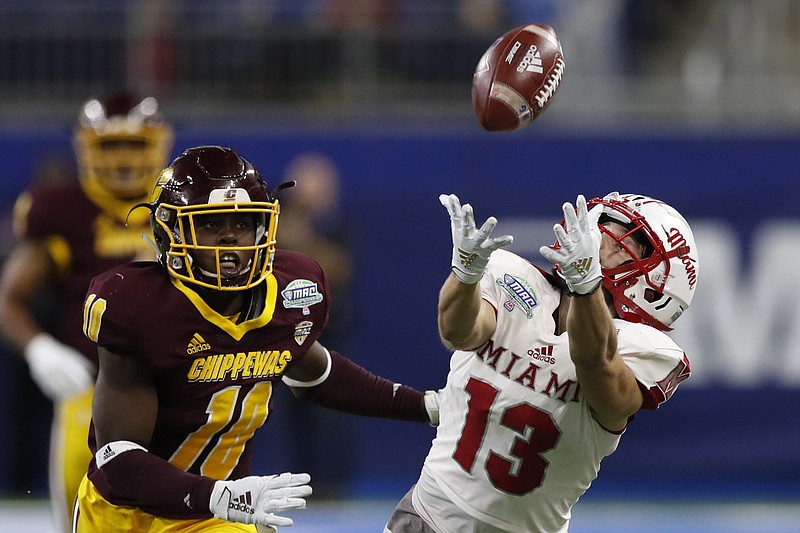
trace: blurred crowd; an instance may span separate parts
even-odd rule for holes
[[[559,98],[580,124],[603,123],[620,120],[679,118],[770,124],[798,119],[800,0],[648,0],[436,0],[239,0],[228,2],[205,0],[78,1],[72,2],[0,0],[0,112],[21,120],[43,117],[68,119],[76,102],[99,87],[132,87],[167,101],[178,119],[215,118],[255,107],[265,115],[374,117],[385,116],[389,109],[410,115],[421,108],[463,117],[473,69],[484,50],[503,32],[529,22],[547,22],[555,28],[564,47],[569,82]],[[753,102],[753,91],[764,96]]]

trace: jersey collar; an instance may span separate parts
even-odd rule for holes
[[[190,300],[207,321],[217,326],[238,341],[249,331],[260,328],[270,322],[274,314],[277,297],[277,281],[272,273],[264,280],[267,285],[264,308],[260,315],[243,323],[237,324],[214,310],[201,298],[199,294],[180,281],[174,278],[170,278],[173,285]]]

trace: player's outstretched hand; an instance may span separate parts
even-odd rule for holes
[[[92,363],[76,350],[58,341],[46,333],[39,333],[25,346],[24,357],[28,364],[31,375],[37,385],[44,394],[54,401],[63,400],[90,390],[94,382],[94,372]]]
[[[490,237],[498,221],[493,217],[489,217],[483,224],[480,229],[476,227],[473,210],[470,204],[461,205],[458,197],[452,194],[448,195],[442,194],[438,199],[447,210],[450,217],[453,244],[452,269],[457,278],[464,284],[475,284],[481,279],[485,271],[492,252],[513,242],[513,237],[509,235]]]
[[[589,212],[584,195],[578,195],[575,208],[568,202],[563,204],[564,226],[557,224],[553,228],[559,246],[542,246],[539,251],[545,259],[557,265],[564,277],[570,291],[577,294],[587,294],[593,291],[602,281],[600,258],[601,233],[597,223],[602,212],[602,205],[597,205]]]
[[[276,515],[273,513],[293,509],[306,508],[306,497],[312,495],[312,489],[308,484],[311,478],[309,474],[283,473],[279,475],[261,476],[251,476],[231,481],[216,481],[212,490],[209,508],[215,517],[228,521],[249,524],[259,524],[265,526],[291,526],[294,521],[290,518]]]

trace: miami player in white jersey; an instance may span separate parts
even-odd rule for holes
[[[612,453],[636,412],[658,408],[690,374],[689,362],[682,349],[664,333],[689,306],[697,285],[698,257],[692,232],[686,220],[671,206],[647,196],[615,193],[587,202],[583,196],[563,206],[564,221],[554,227],[556,245],[539,248],[543,257],[555,265],[552,273],[545,272],[521,257],[502,249],[513,241],[511,236],[491,237],[497,222],[492,216],[478,230],[471,207],[450,194],[439,198],[449,212],[454,246],[451,273],[440,290],[438,315],[440,335],[445,345],[454,350],[446,385],[439,393],[440,417],[437,433],[416,484],[398,504],[385,529],[385,533],[487,533],[508,532],[562,533],[568,530],[572,507],[597,476],[602,459]]]

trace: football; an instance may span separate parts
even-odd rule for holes
[[[481,126],[489,132],[513,131],[528,125],[544,111],[553,99],[561,84],[565,67],[561,44],[553,28],[544,23],[536,23],[515,28],[499,38],[489,47],[481,58],[474,72],[472,86],[472,103],[475,114]]]

